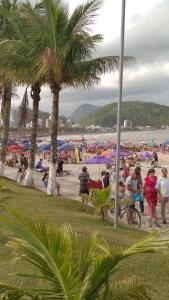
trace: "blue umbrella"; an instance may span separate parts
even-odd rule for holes
[[[60,147],[58,149],[59,151],[66,150],[64,151],[69,150],[74,150],[74,144],[66,143],[65,143]]]
[[[63,145],[64,143],[65,145],[65,141],[58,139],[57,140],[57,146],[59,146],[59,147]]]
[[[17,145],[16,140],[9,140],[7,144],[8,146],[13,145]]]
[[[39,151],[50,151],[51,150],[51,146],[52,145],[49,144],[39,147]]]
[[[166,146],[169,145],[169,140],[166,141],[162,144]]]

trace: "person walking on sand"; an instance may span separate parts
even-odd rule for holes
[[[130,205],[129,216],[128,214],[129,220],[129,224],[135,224],[133,213],[133,208],[135,208],[135,196],[139,195],[139,194],[141,195],[139,188],[138,173],[137,175],[134,171],[128,178],[127,176],[126,183],[126,194],[130,199],[131,203]]]
[[[158,219],[156,209],[158,200],[156,187],[157,181],[157,176],[155,176],[155,171],[152,167],[150,170],[149,168],[147,175],[144,180],[143,189],[143,194],[145,197],[147,201],[147,215],[149,218],[149,227],[152,227],[152,221],[154,221],[154,224],[158,227],[160,227],[157,221]]]
[[[87,167],[85,166],[82,167],[82,172],[79,176],[80,185],[80,189],[79,194],[82,198],[82,203],[85,203],[85,198],[84,200],[83,194],[85,194],[89,195],[88,183],[90,179],[90,177],[87,171]]]
[[[110,176],[109,172],[105,172],[105,176],[103,178],[103,187],[106,188],[110,186]]]
[[[156,187],[158,194],[159,201],[161,204],[161,215],[163,223],[163,224],[167,224],[166,219],[165,211],[166,209],[166,205],[169,201],[169,181],[168,172],[167,168],[163,167],[161,171],[162,172],[162,176],[158,181],[156,185]]]
[[[137,166],[135,169],[135,174],[137,175],[138,183],[138,189],[142,194],[143,183],[141,173],[141,167]],[[143,196],[140,202],[140,213],[143,214],[144,214],[144,207]]]

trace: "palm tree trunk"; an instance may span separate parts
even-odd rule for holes
[[[4,166],[6,159],[6,155],[8,138],[10,125],[10,115],[11,107],[12,89],[12,82],[8,82],[8,83],[4,85],[3,90],[3,98],[2,103],[3,107],[2,108],[3,114],[2,119],[3,117],[3,124],[2,139],[2,143],[0,153],[0,176],[4,176]]]
[[[101,211],[103,221],[105,221],[105,217],[104,208],[102,206]]]
[[[35,162],[36,147],[37,135],[38,126],[39,108],[40,94],[41,90],[39,85],[38,83],[31,87],[31,96],[33,100],[33,111],[32,122],[31,139],[31,143],[30,156],[28,170],[23,183],[26,186],[32,186],[34,181],[33,178],[33,173]]]
[[[57,140],[58,126],[59,106],[59,94],[61,89],[59,85],[55,82],[52,82],[51,86],[51,90],[53,94],[53,100],[52,115],[51,134],[51,146],[50,161],[49,178],[47,190],[47,194],[50,195],[55,195],[56,183],[56,171],[57,151]]]

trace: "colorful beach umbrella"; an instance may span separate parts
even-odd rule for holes
[[[107,154],[107,157],[112,158],[116,158],[116,151],[114,150],[112,151]],[[120,153],[120,157],[128,157],[129,155],[127,151],[125,151],[121,150]]]
[[[85,161],[86,164],[109,164],[111,163],[111,159],[109,158],[98,155],[96,156],[95,156]]]

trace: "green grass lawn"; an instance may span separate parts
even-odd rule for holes
[[[121,226],[116,230],[113,229],[113,225],[110,221],[102,222],[100,218],[92,213],[92,211],[87,211],[85,207],[79,202],[67,199],[50,197],[39,191],[32,189],[22,187],[7,179],[2,179],[3,185],[7,189],[0,193],[0,210],[2,215],[4,212],[4,208],[15,210],[30,216],[44,217],[49,222],[53,222],[57,224],[69,223],[74,230],[86,237],[93,231],[97,232],[109,242],[113,253],[114,251],[125,249],[136,241],[144,238],[147,234],[143,231]],[[156,300],[165,300],[169,299],[169,252],[165,255],[161,254],[148,254],[138,255],[133,258],[126,259],[124,266],[118,275],[120,277],[129,276],[132,274],[142,277],[154,287],[157,293]],[[23,272],[25,268],[27,271],[30,266],[23,265],[21,262],[15,262],[11,261],[12,257],[12,253],[4,245],[6,238],[9,234],[1,224],[0,226],[0,281],[21,285],[28,285],[32,283],[12,275],[12,273]]]

